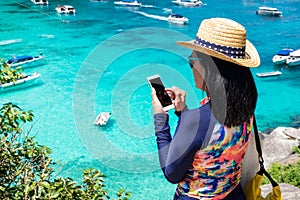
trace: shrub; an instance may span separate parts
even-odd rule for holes
[[[295,186],[299,188],[300,188],[300,175],[299,177],[300,171],[300,161],[293,165],[292,164],[282,165],[284,164],[276,163],[272,163],[269,169],[268,170],[269,174],[279,183],[287,183]],[[269,183],[269,182],[264,179],[264,183]]]
[[[30,136],[32,125],[28,132],[24,132],[22,128],[27,122],[32,122],[34,116],[32,111],[25,111],[11,103],[6,103],[0,110],[0,195],[1,199],[47,199],[72,199],[79,200],[102,199],[100,200],[110,199],[108,188],[104,184],[106,176],[99,170],[93,169],[89,169],[83,170],[82,184],[80,186],[70,178],[63,178],[59,177],[53,180],[51,178],[54,171],[53,167],[55,164],[50,155],[51,151],[48,147],[41,145],[36,142],[34,137]],[[120,189],[116,194],[118,200],[128,200],[132,194],[122,189]]]

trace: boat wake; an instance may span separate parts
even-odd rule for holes
[[[50,34],[41,34],[40,37],[45,38],[49,38],[50,39],[55,38],[55,36]]]
[[[149,5],[143,5],[140,7],[149,8],[159,8],[157,6]]]
[[[164,21],[168,21],[168,18],[163,16],[149,14],[144,12],[138,11],[133,11],[136,13],[144,16],[150,18]]]
[[[9,40],[4,40],[0,41],[0,45],[7,45],[15,43],[22,42],[22,39],[13,39]]]
[[[167,8],[163,8],[164,13],[172,13],[172,9]]]

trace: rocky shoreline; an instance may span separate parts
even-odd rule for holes
[[[260,136],[265,167],[268,168],[272,162],[278,162],[285,165],[288,164],[296,164],[300,159],[300,155],[293,153],[293,147],[300,147],[300,129],[288,127],[278,127],[270,132],[260,133]],[[243,162],[243,171],[241,183],[243,187],[255,174],[259,169],[258,158],[256,150],[254,137],[252,137],[245,158]],[[300,200],[300,189],[292,185],[284,183],[279,183],[281,189],[282,195],[282,200]],[[262,195],[265,197],[268,193],[272,192],[272,188],[271,184],[261,185]]]

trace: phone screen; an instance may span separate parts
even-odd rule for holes
[[[170,97],[166,91],[164,86],[159,75],[155,75],[147,78],[152,87],[156,90],[156,94],[158,98],[164,109],[164,110],[168,110],[172,108],[174,108],[174,106]]]

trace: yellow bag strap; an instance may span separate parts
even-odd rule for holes
[[[273,187],[279,186],[278,185],[278,184],[270,175],[265,169],[264,166],[264,160],[262,155],[262,151],[260,141],[257,127],[255,115],[253,117],[253,123],[255,139],[257,154],[258,152],[258,158],[260,166],[260,170],[259,170],[258,174],[262,175],[264,174],[270,181]]]

